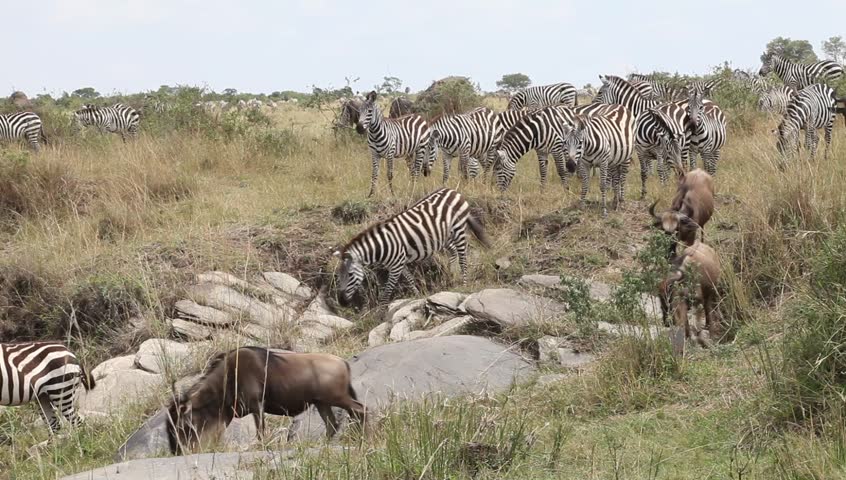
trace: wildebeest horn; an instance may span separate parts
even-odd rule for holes
[[[655,214],[655,208],[658,202],[658,200],[656,200],[649,206],[648,210],[650,214],[656,221],[660,221],[661,220],[659,216]]]

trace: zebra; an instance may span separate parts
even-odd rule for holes
[[[686,160],[688,153],[689,140],[691,133],[688,127],[687,108],[687,100],[665,103],[643,97],[636,88],[620,77],[599,75],[603,85],[593,102],[599,103],[623,105],[629,109],[636,118],[635,145],[640,165],[642,185],[641,198],[646,196],[646,181],[653,159],[657,160],[659,176],[662,182],[666,182],[667,178],[664,158],[670,158],[673,162]],[[684,136],[679,136],[679,132],[684,132]],[[680,154],[674,153],[680,150]]]
[[[638,74],[634,73],[628,75],[628,81],[645,99],[656,100],[675,101],[685,96],[681,89],[675,87],[666,82],[656,80],[652,75]]]
[[[518,110],[524,108],[532,109],[558,105],[570,106],[571,107],[576,105],[576,90],[574,86],[568,83],[560,83],[547,85],[529,87],[516,91],[509,101],[507,109],[512,110]]]
[[[561,140],[565,127],[571,124],[574,115],[591,115],[597,113],[612,113],[623,107],[615,105],[589,104],[584,106],[571,108],[562,106],[548,107],[527,115],[515,124],[504,136],[496,152],[497,156],[494,166],[494,173],[497,185],[501,192],[507,190],[515,175],[517,161],[530,150],[536,150],[539,163],[541,188],[546,187],[548,156],[552,154],[555,161],[557,172],[565,188],[568,174]]]
[[[764,77],[757,74],[752,74],[736,68],[733,72],[733,78],[737,81],[743,83],[754,93],[761,95],[773,88],[769,81]]]
[[[25,139],[37,153],[40,149],[39,141],[46,143],[46,138],[43,133],[42,122],[39,116],[32,112],[18,112],[13,114],[0,115],[0,140],[12,140]]]
[[[379,295],[379,303],[385,303],[390,300],[401,277],[417,291],[407,265],[428,258],[439,251],[446,250],[450,255],[450,264],[458,260],[463,284],[467,282],[467,241],[466,228],[469,226],[474,235],[484,247],[489,248],[490,242],[480,222],[471,214],[469,204],[457,191],[447,188],[439,188],[421,199],[406,210],[389,219],[374,225],[359,234],[343,247],[332,253],[341,260],[338,282],[341,304],[348,305],[362,286],[365,274],[364,267],[381,266],[388,270],[388,278]]]
[[[407,115],[397,119],[385,119],[376,102],[377,93],[372,90],[367,96],[359,112],[359,124],[367,133],[368,144],[372,158],[372,170],[370,191],[368,197],[374,194],[379,171],[380,158],[385,158],[387,167],[387,174],[390,192],[393,194],[392,180],[393,176],[393,160],[398,157],[407,157],[412,177],[416,179],[422,169],[425,176],[428,176],[430,169],[434,162],[436,151],[430,148],[429,141],[431,133],[430,127],[424,118],[416,114]]]
[[[825,159],[828,159],[834,121],[836,114],[836,102],[835,91],[830,87],[824,84],[813,84],[799,91],[789,104],[780,124],[774,132],[777,136],[777,148],[780,154],[785,156],[790,152],[794,151],[798,152],[799,146],[799,130],[805,130],[806,137],[805,146],[809,151],[813,159],[819,140],[817,129],[823,128],[826,142]]]
[[[656,99],[656,100],[660,98],[656,93],[652,83],[648,81],[637,80],[635,81],[630,81],[631,85],[636,88],[643,97],[649,99]]]
[[[572,127],[567,128],[562,140],[567,156],[567,163],[578,165],[578,171],[581,182],[580,202],[584,207],[589,183],[588,171],[591,166],[598,166],[600,170],[600,186],[602,201],[602,215],[607,217],[606,192],[610,173],[612,188],[614,192],[614,204],[616,209],[624,200],[626,178],[634,146],[634,129],[635,117],[628,108],[622,107],[615,112],[610,114],[576,115],[573,119]]]
[[[781,116],[786,112],[787,106],[797,92],[792,87],[786,86],[776,87],[762,93],[758,101],[758,109],[764,112]]]
[[[837,80],[844,74],[844,68],[840,64],[828,60],[807,64],[794,63],[776,54],[769,53],[762,57],[763,62],[758,74],[764,76],[773,71],[788,87],[799,90],[816,83],[824,83]]]
[[[431,122],[430,126],[432,133],[430,140],[430,150],[439,148],[443,151],[444,161],[443,181],[445,185],[449,178],[452,158],[459,155],[459,165],[464,178],[475,178],[479,172],[479,163],[478,158],[488,158],[494,155],[494,142],[496,138],[496,116],[492,110],[483,107],[464,114],[443,114]]]
[[[702,158],[705,169],[711,176],[715,176],[718,162],[720,158],[720,151],[726,141],[726,119],[720,107],[713,103],[704,104],[704,95],[699,91],[691,90],[687,106],[687,110],[691,134],[689,142],[689,162],[691,171],[696,167],[696,158],[697,152]]]
[[[87,391],[95,387],[95,379],[87,374],[74,355],[62,343],[52,342],[32,342],[28,343],[0,343],[0,406],[20,406],[35,400],[39,402],[42,415],[52,433],[60,431],[59,416],[64,417],[74,427],[82,423],[75,410],[77,391],[80,382]]]
[[[82,126],[95,126],[101,131],[107,131],[111,133],[118,133],[125,143],[127,135],[135,137],[139,128],[140,116],[136,110],[124,104],[117,103],[109,107],[98,107],[91,105],[84,105],[82,109],[76,111],[75,114],[76,121]]]
[[[707,80],[699,80],[689,81],[687,84],[687,90],[689,94],[692,91],[697,92],[701,95],[710,96],[712,92],[722,85],[724,79],[718,77]]]

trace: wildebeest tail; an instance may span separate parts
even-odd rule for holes
[[[491,244],[490,238],[487,235],[481,222],[472,215],[468,215],[468,224],[470,228],[474,235],[485,248],[490,248]]]

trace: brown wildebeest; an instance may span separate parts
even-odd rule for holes
[[[704,227],[714,213],[714,184],[713,177],[703,170],[698,168],[686,173],[679,169],[679,180],[676,194],[668,211],[663,212],[659,215],[655,213],[656,200],[649,208],[649,212],[654,221],[654,226],[663,230],[669,234],[677,233],[678,239],[687,246],[693,245],[696,240],[697,232],[701,232],[701,236],[704,241]],[[675,253],[674,247],[671,253]]]
[[[688,319],[688,311],[694,306],[689,303],[690,299],[701,305],[704,315],[706,328],[712,339],[718,336],[721,322],[718,307],[718,294],[717,287],[721,273],[721,267],[718,255],[711,247],[697,240],[694,245],[686,247],[671,263],[671,271],[659,287],[659,295],[664,323],[668,325],[668,313],[672,306],[674,324],[678,327],[684,327],[686,339],[691,337],[691,329]],[[694,275],[694,284],[686,284],[682,281],[690,275]],[[696,337],[702,344],[706,343],[698,332],[698,321],[696,327]]]
[[[277,351],[256,347],[244,347],[217,355],[211,359],[202,376],[191,388],[175,399],[169,407],[168,437],[172,453],[180,453],[183,448],[194,449],[211,433],[218,437],[234,418],[254,414],[258,439],[262,439],[264,431],[264,413],[294,417],[303,412],[312,404],[316,407],[326,425],[327,435],[330,439],[338,429],[338,423],[331,407],[343,408],[364,426],[366,408],[358,401],[351,383],[349,366],[346,361],[333,355],[316,353],[312,354]]]
[[[389,110],[389,118],[394,119],[413,113],[414,113],[414,105],[408,98],[404,97],[398,97],[391,102]]]

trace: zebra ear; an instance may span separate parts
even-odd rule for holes
[[[598,76],[601,81],[603,84],[607,83],[608,79],[607,81],[607,77],[601,74]]]

